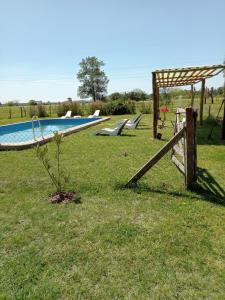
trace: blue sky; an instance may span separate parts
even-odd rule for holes
[[[151,73],[154,69],[213,64],[221,64],[225,56],[225,0],[191,0],[187,1],[177,0],[113,0],[85,0],[81,1],[73,0],[0,0],[0,102],[11,100],[25,101],[31,99],[50,101],[58,101],[71,97],[77,100],[77,88],[79,84],[76,79],[76,75],[81,59],[87,56],[96,56],[105,62],[105,71],[109,78],[108,92],[125,91],[139,88],[151,93]],[[208,81],[208,85],[218,86],[223,84],[222,75]]]

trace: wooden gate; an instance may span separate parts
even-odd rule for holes
[[[197,151],[196,132],[196,128],[197,112],[191,107],[184,109],[177,109],[176,116],[176,120],[175,124],[174,135],[153,157],[133,176],[131,178],[125,186],[130,187],[136,185],[138,180],[160,160],[166,153],[172,149],[171,157],[171,161],[175,164],[179,171],[184,175],[186,188],[190,188],[193,182],[197,181]]]

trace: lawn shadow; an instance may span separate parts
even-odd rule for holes
[[[222,133],[222,129],[220,125],[217,123],[216,123],[215,119],[211,118],[208,118],[204,120],[203,126],[197,125],[197,143],[200,145],[225,145],[225,140],[224,142],[221,138]],[[210,138],[210,134],[211,132],[211,136]],[[213,127],[213,131],[212,129]]]
[[[204,198],[212,202],[216,202],[220,204],[225,205],[225,191],[223,188],[215,179],[210,173],[207,169],[202,168],[198,168],[197,173],[198,177],[198,181],[192,186],[191,190],[196,193],[200,195],[204,196]]]
[[[100,137],[98,136],[107,137],[111,137],[109,138],[114,137],[124,137],[122,136],[131,137],[135,137],[137,136],[133,134],[129,134],[123,133],[119,135],[114,135],[114,136],[102,133],[103,134],[92,134],[92,136]]]
[[[152,187],[145,183],[141,182],[141,183],[134,184],[129,187],[126,187],[125,184],[119,184],[115,185],[115,189],[122,189],[120,190],[130,189],[134,192],[138,194],[149,192],[150,193],[155,193],[173,196],[176,197],[186,197],[192,199],[196,199],[196,197],[195,195],[191,195],[187,193],[183,192],[171,191],[169,191],[166,185],[162,183],[161,185],[156,187]]]
[[[139,126],[134,129],[136,130],[150,130],[153,128],[145,126],[141,127],[143,126]]]
[[[136,137],[136,135],[132,134],[130,134],[122,133],[121,136],[132,137]]]
[[[149,127],[149,125],[145,123],[141,123],[141,121],[138,126],[139,127]]]
[[[172,196],[177,197],[185,197],[191,199],[196,199],[196,197],[205,200],[203,201],[208,201],[214,203],[225,206],[225,191],[223,188],[215,179],[209,172],[208,169],[198,168],[198,181],[194,184],[190,190],[192,193],[185,191],[181,192],[173,191],[169,190],[166,184],[162,184],[158,187],[151,187],[144,183],[134,185],[130,187],[135,193],[139,194],[143,192],[147,192],[163,194]],[[117,185],[116,189],[126,189],[125,185]]]

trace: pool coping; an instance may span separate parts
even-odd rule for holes
[[[44,144],[48,142],[53,138],[53,134],[52,134],[45,136],[44,139],[42,137],[35,140],[31,140],[26,142],[14,143],[0,143],[0,150],[22,150],[30,148],[38,144],[40,145]],[[106,121],[110,120],[110,117],[104,117],[100,119],[95,120],[97,121],[92,121],[88,123],[72,127],[69,128],[65,130],[57,131],[61,134],[63,134],[63,136],[66,136],[70,134],[78,132],[82,130],[96,125]],[[56,119],[60,119],[58,118],[53,118]],[[13,124],[8,124],[8,125],[12,125]],[[6,126],[6,125],[2,125],[2,126]],[[28,122],[30,121],[25,121]]]

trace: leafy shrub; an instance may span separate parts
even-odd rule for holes
[[[139,101],[147,100],[149,98],[148,94],[143,91],[140,89],[136,89],[130,92],[126,93],[127,98],[132,100]]]
[[[36,106],[33,106],[33,105],[29,107],[29,116],[32,117],[37,115],[37,111]]]
[[[76,101],[72,102],[69,104],[70,109],[68,109],[72,111],[72,114],[73,116],[78,115],[82,115],[84,114],[82,106],[79,102],[74,102]]]
[[[89,104],[89,113],[92,114],[97,110],[99,109],[101,115],[117,115],[130,114],[134,114],[136,111],[135,102],[133,101],[111,101],[106,103],[101,101],[97,101]]]
[[[93,114],[95,111],[96,110],[100,110],[100,114],[103,115],[107,115],[109,114],[107,110],[106,103],[105,103],[101,101],[95,101],[97,102],[92,102],[88,104],[88,112],[89,114]]]
[[[117,115],[130,114],[134,114],[136,111],[135,103],[132,101],[125,101],[127,102],[121,101],[113,101],[106,104],[107,108],[108,114]]]
[[[60,117],[65,115],[67,110],[68,110],[68,106],[67,108],[66,105],[63,103],[59,103],[57,107],[57,116]]]
[[[107,99],[110,101],[119,101],[126,100],[143,101],[149,99],[149,95],[145,92],[140,89],[134,89],[133,91],[121,93],[117,92],[115,92],[108,96]]]
[[[141,102],[139,107],[140,113],[145,114],[151,114],[152,112],[152,104],[150,102],[146,103],[147,102]]]
[[[66,102],[64,103],[60,103],[57,108],[57,113],[58,117],[64,116],[68,110],[71,110],[73,116],[78,115],[83,115],[84,113],[84,109],[80,103],[76,102]]]
[[[121,100],[125,100],[125,94],[123,93],[115,92],[113,93],[107,97],[109,99],[107,100],[114,101]]]
[[[40,117],[47,117],[48,115],[46,111],[46,107],[43,105],[37,105],[37,116]]]

